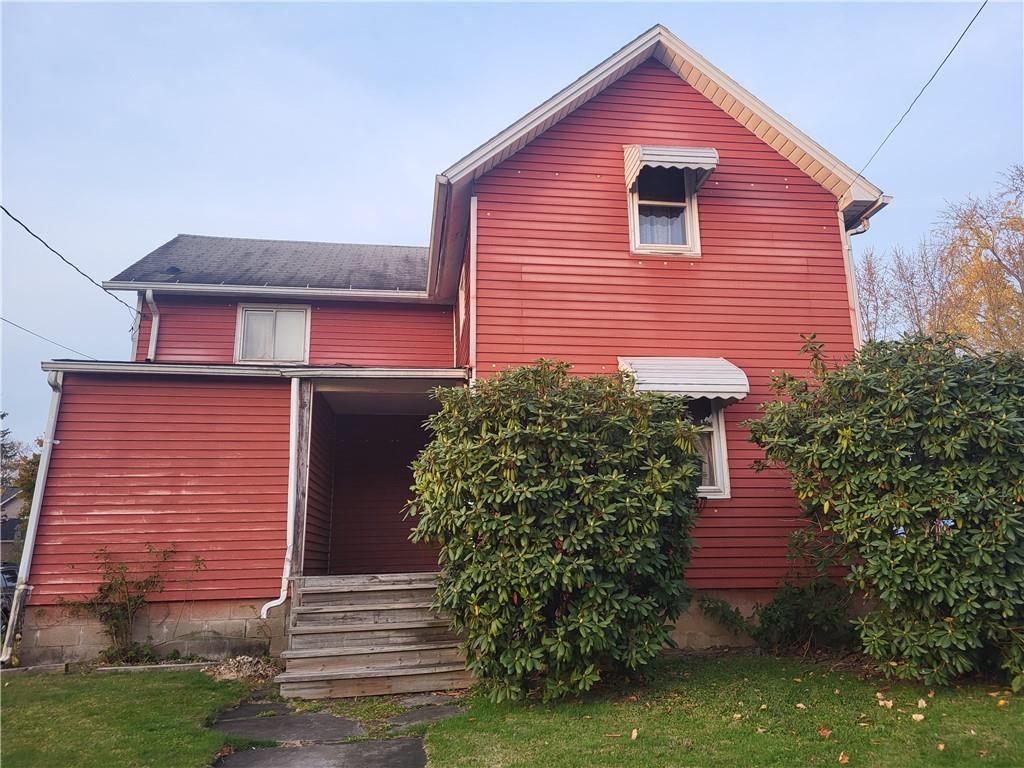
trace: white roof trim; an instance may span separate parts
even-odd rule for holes
[[[456,183],[466,178],[479,178],[553,125],[649,58],[654,57],[792,162],[838,198],[842,209],[857,200],[874,200],[883,195],[881,191],[781,116],[661,25],[656,25],[545,102],[447,169],[441,177],[445,182]]]
[[[716,149],[708,147],[684,147],[641,145],[623,145],[624,159],[625,182],[627,190],[631,189],[643,167],[659,167],[696,170],[696,187],[698,188],[719,163],[719,156]]]
[[[748,379],[742,369],[723,358],[671,357],[619,357],[619,367],[635,376],[637,390],[687,396],[694,398],[710,398],[737,401],[746,397],[750,390]]]
[[[253,286],[221,284],[127,281],[103,281],[103,288],[110,291],[143,291],[150,290],[158,294],[205,295],[228,296],[295,298],[332,300],[416,302],[428,302],[432,299],[426,290],[403,290],[343,289],[276,286]]]
[[[107,361],[52,360],[42,362],[41,367],[43,371],[59,371],[89,373],[252,377],[296,377],[318,379],[328,378],[333,379],[451,379],[464,380],[468,378],[468,372],[462,368],[402,368],[323,366],[271,366],[226,364],[222,365],[146,363]]]

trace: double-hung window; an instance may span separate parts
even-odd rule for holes
[[[700,257],[699,219],[697,209],[697,190],[718,163],[718,153],[712,148],[658,147],[643,145],[626,145],[624,151],[631,248],[633,252]]]
[[[713,405],[711,401],[705,398],[690,400],[687,405],[692,419],[699,430],[698,448],[702,459],[702,474],[698,492],[700,496],[708,498],[728,498],[730,494],[726,456],[724,414],[724,407]]]
[[[283,305],[244,304],[239,306],[236,339],[236,363],[304,363],[308,361],[308,349],[310,310],[309,306]]]

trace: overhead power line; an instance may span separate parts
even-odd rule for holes
[[[893,134],[905,119],[956,49],[987,4],[990,0],[983,0],[980,6],[932,74],[900,117],[886,135],[857,174],[847,189],[851,189],[878,154]]]
[[[67,346],[18,324],[4,317],[0,316],[0,320],[24,332],[77,355],[88,358],[92,360],[98,360],[97,358]]]
[[[136,309],[107,289],[103,285],[81,269],[51,246],[40,236],[31,229],[23,222],[15,216],[4,206],[0,204],[0,209],[15,222],[22,227],[25,231],[79,274],[108,295],[128,309],[134,316],[138,313]]]

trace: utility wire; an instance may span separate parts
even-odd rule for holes
[[[958,37],[951,48],[925,83],[910,104],[884,138],[857,174],[849,186],[848,191],[861,178],[864,172],[900,125],[905,119],[956,49],[987,4],[990,0],[983,0],[979,8]],[[875,202],[882,197],[879,195]]]
[[[35,332],[16,323],[4,317],[0,316],[0,320],[24,332],[77,355],[85,357],[95,361],[99,359],[92,356],[62,344],[54,340]]]
[[[137,309],[128,304],[89,275],[51,246],[41,237],[30,229],[27,225],[16,217],[4,206],[0,204],[0,209],[9,217],[40,243],[83,277],[127,308],[134,315],[138,314]]]

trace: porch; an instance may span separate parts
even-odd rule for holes
[[[407,520],[403,511],[412,491],[411,462],[429,439],[422,422],[437,408],[428,391],[437,386],[461,386],[462,379],[419,377],[364,379],[341,377],[303,380],[301,386],[296,455],[294,543],[291,574],[291,604],[287,625],[286,671],[277,677],[283,696],[305,698],[338,697],[400,693],[467,687],[470,679],[446,619],[431,612],[438,553],[434,546],[409,542],[413,521]]]

